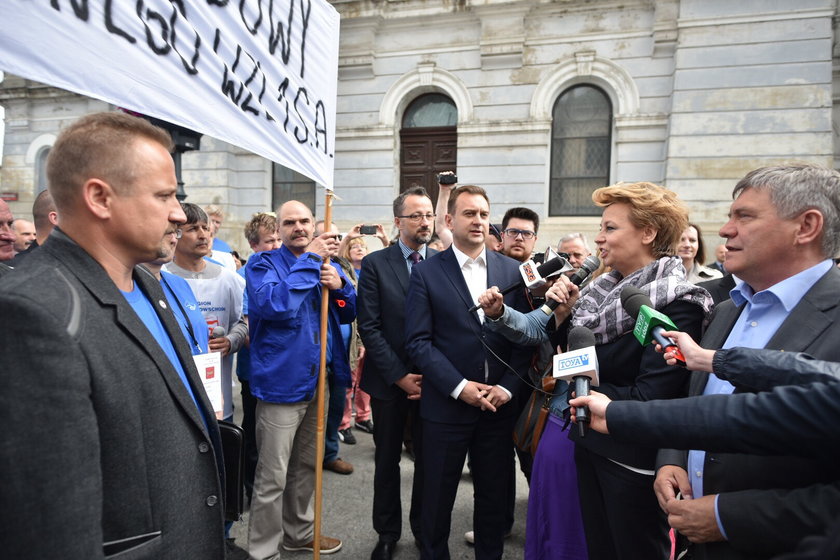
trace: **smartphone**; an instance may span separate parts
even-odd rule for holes
[[[361,235],[376,235],[377,231],[377,227],[374,225],[362,225],[359,230]]]

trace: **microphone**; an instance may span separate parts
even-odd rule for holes
[[[580,286],[600,267],[600,261],[596,256],[592,255],[592,256],[587,257],[581,265],[580,269],[572,275],[571,280],[575,285]]]
[[[224,327],[220,326],[215,326],[212,331],[210,338],[213,339],[224,337],[226,335],[226,331]]]
[[[590,277],[592,273],[600,267],[600,260],[595,256],[590,256],[585,259],[580,268],[570,279],[574,285],[579,286]],[[546,303],[539,308],[549,317],[559,304],[560,303],[555,300],[547,299]]]
[[[505,295],[520,287],[524,286],[530,289],[542,286],[546,282],[545,278],[553,273],[558,271],[567,265],[567,260],[558,256],[549,260],[538,266],[531,260],[521,264],[519,270],[522,278],[501,291],[501,295]],[[479,309],[480,305],[476,304],[467,311],[473,312]]]
[[[596,340],[591,330],[585,327],[578,326],[571,329],[568,336],[568,349],[566,353],[555,355],[553,359],[553,377],[573,383],[576,396],[589,396],[590,386],[599,386],[597,355],[595,349]],[[588,407],[579,407],[576,412],[579,433],[580,437],[585,437],[587,426],[590,420]]]
[[[636,320],[633,334],[642,345],[646,345],[655,341],[661,345],[663,349],[673,353],[678,363],[684,367],[686,366],[685,359],[675,342],[675,341],[662,335],[665,330],[678,330],[677,326],[664,314],[654,309],[650,298],[643,292],[634,286],[628,285],[623,288],[620,295],[622,306],[627,313]]]

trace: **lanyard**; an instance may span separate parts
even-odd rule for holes
[[[161,275],[161,280],[171,295],[181,312],[185,325],[193,344],[198,351],[198,353],[203,353],[203,350],[200,346],[197,340],[190,320],[188,314],[166,279],[165,276]]]

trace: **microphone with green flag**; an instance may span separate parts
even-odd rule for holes
[[[622,306],[627,313],[636,320],[633,334],[643,346],[656,341],[664,350],[672,353],[679,364],[685,367],[685,359],[677,345],[672,339],[665,337],[662,333],[667,330],[679,330],[669,317],[653,308],[651,300],[647,295],[635,286],[629,285],[623,288],[620,295]]]

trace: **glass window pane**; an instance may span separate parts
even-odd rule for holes
[[[315,198],[316,194],[316,186],[314,181],[303,175],[295,171],[274,162],[273,169],[272,209],[276,210],[284,203],[291,200],[296,200],[308,206],[314,215],[316,202]]]
[[[403,118],[403,128],[453,126],[457,125],[457,109],[453,102],[445,95],[433,93],[420,96],[411,103],[407,109]]]
[[[562,94],[556,103],[553,112],[549,212],[550,216],[571,215],[581,216],[590,215],[600,215],[601,209],[591,202],[592,190],[609,184],[612,113],[610,101],[603,91],[593,86],[583,85],[571,88]]]

